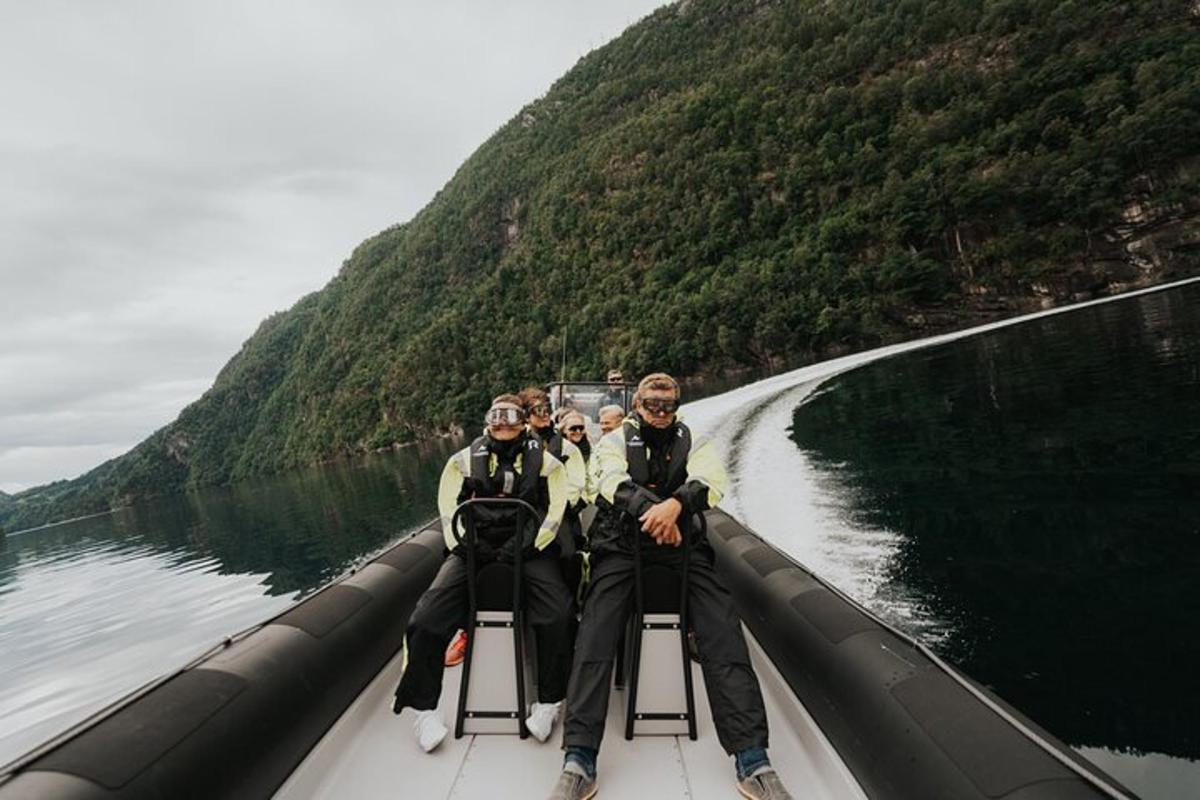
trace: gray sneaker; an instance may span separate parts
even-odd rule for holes
[[[792,795],[787,791],[777,773],[772,769],[765,769],[759,771],[743,780],[738,782],[737,787],[742,796],[751,800],[793,800]]]
[[[548,800],[590,800],[597,792],[597,784],[595,778],[590,778],[578,771],[573,770],[568,766],[561,774]]]

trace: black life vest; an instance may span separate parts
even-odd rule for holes
[[[538,512],[536,517],[523,519],[528,536],[538,527],[548,508],[548,493],[541,475],[543,460],[543,446],[535,437],[528,437],[507,464],[497,453],[497,470],[491,473],[491,440],[485,435],[471,442],[468,470],[458,499],[460,503],[469,498],[495,498],[510,497],[526,501]],[[522,512],[516,507],[491,507],[481,505],[472,507],[477,533],[495,548],[504,543],[515,531],[516,522]],[[522,463],[520,473],[515,468],[518,457]]]
[[[485,434],[473,441],[470,447],[470,458],[468,480],[463,493],[468,491],[476,497],[513,497],[527,501],[537,509],[542,501],[542,484],[543,446],[535,437],[528,437],[510,464],[497,457],[497,470],[491,473],[491,458],[490,439]],[[521,462],[520,472],[516,470],[517,457]]]
[[[665,479],[653,483],[647,445],[641,436],[639,424],[628,418],[623,424],[626,451],[627,471],[634,483],[647,489],[661,499],[669,497],[687,481],[688,477],[686,466],[692,443],[692,436],[689,428],[681,422],[675,422],[675,435],[665,456],[667,466]]]

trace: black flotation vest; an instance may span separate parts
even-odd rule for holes
[[[490,471],[492,451],[490,447],[491,440],[485,435],[473,441],[470,449],[469,480],[476,497],[516,497],[537,506],[539,500],[543,454],[543,447],[537,439],[528,437],[514,456],[512,463],[505,463],[504,459],[497,455],[497,468],[494,474]],[[521,460],[520,472],[516,468],[517,457]]]
[[[536,438],[528,437],[514,454],[510,463],[498,454],[495,474],[490,471],[492,452],[490,438],[485,435],[477,438],[471,444],[467,478],[460,494],[459,503],[470,497],[483,498],[511,497],[526,501],[538,511],[539,517],[533,520],[527,520],[527,524],[537,525],[545,513],[548,500],[541,475],[543,463],[543,446]],[[482,533],[501,528],[509,528],[520,514],[513,508],[502,509],[478,506],[473,513]],[[519,473],[516,468],[518,457],[521,463]]]
[[[641,434],[638,424],[629,419],[623,423],[626,450],[627,470],[633,482],[649,490],[661,499],[669,497],[688,480],[686,465],[692,444],[690,428],[680,422],[675,423],[675,435],[665,456],[665,475],[653,475],[647,445]]]

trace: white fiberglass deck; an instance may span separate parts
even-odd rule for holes
[[[421,752],[412,733],[412,710],[398,717],[391,712],[392,692],[399,678],[400,658],[394,659],[345,713],[276,794],[277,800],[300,800],[304,798],[420,798],[424,800],[492,798],[542,798],[549,794],[562,765],[560,727],[545,744],[511,735],[467,735],[456,741],[452,732],[432,755]],[[642,736],[626,742],[621,725],[624,692],[612,691],[607,729],[599,760],[599,797],[636,800],[676,798],[712,799],[737,797],[732,762],[716,741],[700,669],[693,664],[699,736],[696,742],[677,736]],[[866,798],[838,756],[747,633],[768,710],[772,762],[796,796],[817,800]],[[451,730],[461,668],[447,669],[441,706]]]

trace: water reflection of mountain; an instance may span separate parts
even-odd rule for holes
[[[1200,698],[1190,682],[1200,667],[1192,610],[1200,605],[1200,416],[1195,415],[1200,378],[1200,287],[1189,287],[1046,319],[879,362],[838,377],[796,411],[792,436],[818,467],[847,489],[861,523],[903,535],[891,579],[918,593],[955,633],[941,646],[946,655],[1069,742],[1200,758]]]
[[[340,462],[258,483],[193,493],[127,508],[113,514],[17,535],[0,552],[0,593],[16,573],[20,560],[41,563],[57,557],[70,558],[90,542],[102,542],[110,551],[150,551],[168,555],[170,568],[180,569],[193,562],[216,560],[216,573],[264,575],[269,595],[283,595],[314,590],[364,555],[433,517],[435,489],[441,465],[455,443],[441,440],[422,447],[346,462]]]
[[[189,553],[206,553],[219,559],[224,573],[267,573],[266,582],[272,595],[311,591],[363,556],[435,515],[435,486],[444,460],[454,443],[439,441],[421,448],[410,448],[395,453],[329,465],[266,482],[189,495],[186,502],[159,504],[126,512],[137,518],[136,527],[159,537],[168,546]]]

